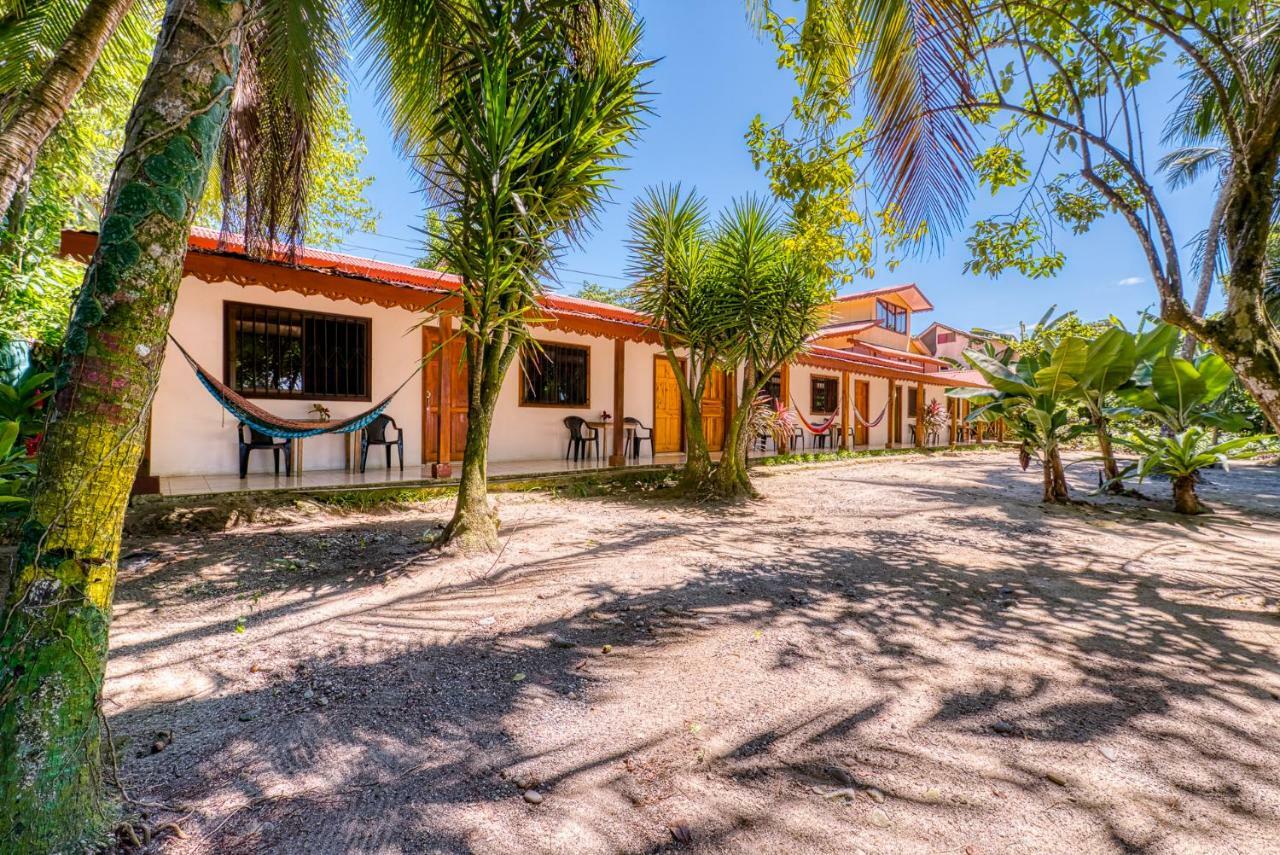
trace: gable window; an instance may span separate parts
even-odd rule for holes
[[[811,412],[821,414],[830,414],[836,411],[839,392],[838,379],[831,377],[811,377]]]
[[[936,340],[938,344],[944,344],[956,342],[956,333],[949,331],[938,331]]]
[[[539,346],[526,346],[521,355],[521,384],[520,401],[521,405],[540,406],[589,407],[588,381],[589,373],[589,347],[541,342]]]
[[[907,330],[907,309],[882,300],[877,300],[876,317],[877,324],[891,331],[905,334]]]
[[[224,381],[238,393],[251,397],[370,401],[371,374],[370,367],[371,319],[350,317],[230,302],[224,304]]]

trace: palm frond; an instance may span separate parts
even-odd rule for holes
[[[272,0],[253,7],[242,42],[239,78],[222,145],[220,163],[224,232],[242,232],[249,252],[265,252],[282,243],[295,248],[304,237],[313,144],[333,103],[340,99],[347,29],[339,0]]]
[[[1167,152],[1159,160],[1159,170],[1165,175],[1169,185],[1172,189],[1182,188],[1211,173],[1221,174],[1229,159],[1229,152],[1221,146],[1201,146],[1185,146]]]

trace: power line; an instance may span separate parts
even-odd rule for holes
[[[416,260],[422,257],[422,253],[416,253],[373,247],[344,241],[340,244],[344,250],[362,250],[367,252],[378,253]],[[632,278],[621,275],[563,267],[555,267],[552,273],[569,273],[630,283]],[[377,232],[365,232],[379,237],[411,243],[418,243],[403,237]]]

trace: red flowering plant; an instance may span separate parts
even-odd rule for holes
[[[50,384],[52,374],[28,371],[14,384],[0,383],[0,515],[8,515],[22,510],[27,505],[26,493],[36,469],[35,457],[39,450],[43,437],[45,402],[51,393]]]

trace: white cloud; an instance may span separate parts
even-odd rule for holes
[[[1146,281],[1144,278],[1137,276],[1131,276],[1119,280],[1116,284],[1120,286],[1133,286],[1142,284]]]

